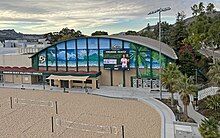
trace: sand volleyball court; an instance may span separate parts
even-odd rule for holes
[[[67,138],[65,137],[82,138],[95,138],[99,137],[108,138],[122,138],[122,124],[124,127],[125,138],[157,138],[161,137],[161,119],[159,114],[157,111],[146,104],[138,101],[108,98],[84,94],[71,93],[51,92],[32,90],[8,89],[0,88],[0,137],[60,137]],[[56,100],[57,102],[57,115],[56,112]],[[12,109],[11,106],[11,101],[12,103]]]

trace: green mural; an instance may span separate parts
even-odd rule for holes
[[[48,51],[47,55],[48,61],[48,66],[56,66],[56,59],[55,52],[55,48],[49,48]]]
[[[130,43],[130,56],[131,66],[136,68],[137,74],[135,74],[139,77],[143,78],[147,78],[151,77],[151,76],[155,78],[159,75],[156,70],[158,70],[160,67],[160,59],[159,52],[152,50],[144,46],[139,45],[134,43]],[[162,54],[161,56],[162,68],[164,68],[166,63],[166,57]],[[152,72],[151,70],[152,67]]]
[[[138,77],[150,77],[150,67],[149,69],[150,65],[150,49],[148,49],[148,48],[137,44],[131,43],[130,44],[130,56],[131,64],[134,64],[135,65]]]

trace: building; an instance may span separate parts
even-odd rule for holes
[[[49,46],[49,41],[48,41],[45,39],[38,39],[33,41],[28,40],[30,41],[26,40],[5,40],[4,47],[8,48],[13,47],[13,48],[16,47],[24,48],[27,47],[32,47],[32,48],[34,47],[41,48]]]
[[[7,48],[12,47],[25,47],[27,42],[27,40],[5,40],[5,46],[3,46]]]
[[[175,61],[177,57],[173,49],[165,44],[149,38],[138,36],[119,35],[115,36],[100,36],[86,37],[62,41],[41,50],[30,57],[32,63],[32,67],[0,67],[2,81],[16,83],[28,83],[32,84],[46,82],[52,86],[65,87],[69,88],[74,87],[83,87],[85,86],[93,88],[97,88],[101,85],[131,87],[150,87],[152,88],[159,87],[158,73],[160,68],[159,55],[160,46],[161,44],[162,62],[161,68],[164,67],[171,62]]]

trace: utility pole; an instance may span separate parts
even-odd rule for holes
[[[159,58],[160,62],[159,60],[160,65],[159,72],[159,87],[160,95],[160,99],[162,99],[162,86],[161,81],[162,67],[162,62],[161,58],[162,60],[161,55],[161,12],[164,12],[172,9],[169,7],[165,7],[167,8],[160,8],[154,11],[149,12],[148,15],[154,14],[159,12]]]

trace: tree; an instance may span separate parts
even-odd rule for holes
[[[174,89],[179,92],[181,100],[182,100],[184,107],[184,114],[187,115],[188,115],[187,108],[187,107],[190,103],[190,95],[194,95],[196,93],[197,89],[196,85],[193,84],[193,80],[190,76],[190,78],[187,77],[187,75],[182,75],[178,80],[175,86],[174,86],[175,88]]]
[[[204,2],[200,2],[198,6],[199,14],[203,14],[205,10],[205,7],[203,3]]]
[[[136,35],[134,36],[138,35],[138,32],[130,30],[128,31],[124,34],[129,35]]]
[[[186,38],[188,37],[188,33],[186,28],[187,28],[184,21],[185,17],[185,16],[184,12],[178,12],[176,20],[176,24],[172,27],[170,34],[170,45],[175,49],[173,50],[178,51],[181,46],[183,45],[185,38]]]
[[[218,122],[218,121],[213,118],[208,118],[210,119],[206,119],[202,120],[202,122],[199,127],[199,131],[203,138],[219,138],[220,136],[218,128],[219,127]]]
[[[104,35],[108,35],[108,32],[102,31],[97,31],[91,34],[93,36]]]
[[[191,44],[194,48],[194,49],[199,50],[200,50],[202,46],[206,46],[209,42],[210,37],[209,39],[208,33],[209,29],[212,24],[212,23],[206,15],[200,15],[202,16],[198,16],[194,22],[189,26],[188,31],[189,35],[187,39],[187,42]]]
[[[214,13],[215,11],[215,5],[213,3],[209,3],[206,8],[206,11],[209,13]]]
[[[208,38],[209,46],[212,48],[213,52],[213,63],[215,63],[215,59],[214,52],[215,48],[219,48],[220,46],[220,20],[215,20],[217,21],[213,22],[208,31]]]
[[[44,39],[45,38],[50,41],[51,44],[56,43],[58,41],[66,40],[72,38],[80,37],[84,35],[80,32],[82,31],[77,30],[79,31],[75,31],[74,29],[70,29],[66,27],[67,28],[63,28],[60,32],[51,32],[44,35]]]
[[[207,73],[207,69],[209,66],[209,64],[207,64],[211,61],[196,50],[190,45],[188,44],[183,44],[185,45],[181,46],[177,54],[178,54],[178,58],[177,63],[179,66],[180,71],[184,74],[187,74],[187,76],[195,76],[195,69],[197,69],[199,73],[198,76],[201,81],[203,81],[201,80],[207,81],[207,78],[203,75]]]
[[[197,4],[194,4],[191,8],[192,12],[193,10],[192,14],[193,16],[197,16],[199,12],[199,8],[198,8]]]
[[[215,84],[220,87],[220,61],[219,61],[214,64],[215,65],[210,66],[209,70],[207,74],[209,78],[210,82],[210,83]]]
[[[181,72],[179,70],[177,65],[172,63],[173,64],[170,64],[164,69],[162,75],[161,73],[161,77],[162,85],[166,87],[171,94],[171,105],[173,108],[174,100],[174,93],[176,92],[175,88],[175,84],[176,84],[178,79],[181,75]]]

